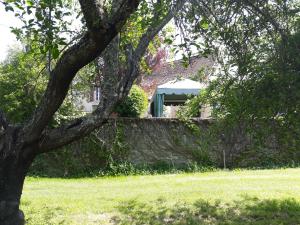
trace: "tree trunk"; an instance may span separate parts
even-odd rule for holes
[[[10,131],[5,132],[5,134],[0,137],[0,225],[21,225],[25,224],[24,215],[22,211],[19,208],[25,176],[32,162],[34,157],[24,157],[24,148],[20,147],[20,139],[18,136],[18,132],[16,128],[11,128]]]

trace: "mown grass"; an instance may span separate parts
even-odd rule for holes
[[[35,178],[26,178],[21,208],[25,213],[28,225],[61,224],[120,224],[124,225],[139,224],[195,224],[214,225],[218,224],[275,225],[283,224],[292,225],[300,224],[300,169],[280,169],[276,170],[261,170],[227,171],[200,173],[141,176],[65,179]]]

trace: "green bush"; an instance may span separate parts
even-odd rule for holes
[[[67,146],[65,146],[58,151],[51,152],[44,154],[42,154],[36,157],[29,171],[29,175],[33,176],[52,177],[76,177],[89,176],[94,175],[100,173],[98,172],[108,166],[108,158],[110,157],[110,153],[101,143],[93,133],[87,137]]]
[[[123,102],[116,107],[115,112],[119,114],[119,116],[124,117],[139,117],[146,111],[148,104],[147,94],[139,87],[137,85],[133,85],[128,96],[127,96]]]

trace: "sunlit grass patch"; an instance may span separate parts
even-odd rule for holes
[[[67,179],[33,178],[27,178],[22,199],[22,207],[24,211],[29,225],[58,224],[159,224],[255,224],[259,225],[280,224],[300,224],[300,169],[283,169],[281,170],[261,170],[227,171],[187,174],[118,177]]]

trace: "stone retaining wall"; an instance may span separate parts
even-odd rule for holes
[[[118,118],[116,119],[110,119],[106,125],[100,130],[96,132],[99,138],[108,150],[114,151],[115,157],[119,157],[134,164],[147,164],[166,163],[177,166],[195,162],[202,164],[224,167],[224,160],[227,167],[237,167],[260,166],[281,163],[300,162],[300,156],[298,152],[287,152],[279,147],[273,137],[269,137],[267,147],[253,147],[251,138],[245,132],[242,128],[238,128],[220,137],[212,139],[208,128],[212,125],[212,121],[206,120],[193,120],[194,126],[198,127],[198,132],[195,132],[183,122],[177,119],[157,118],[146,119],[124,118]]]

